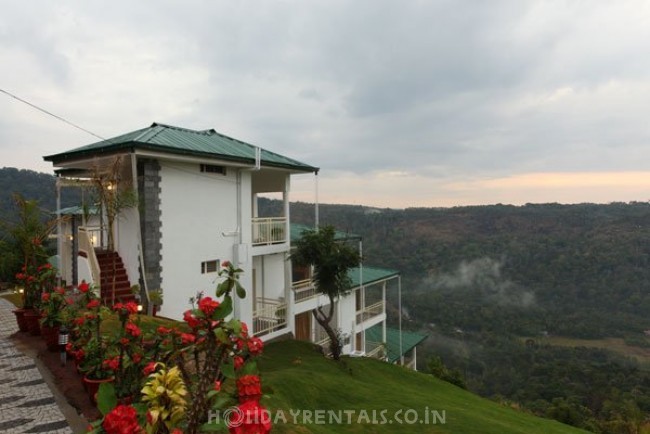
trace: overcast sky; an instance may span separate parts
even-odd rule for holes
[[[196,129],[209,128],[319,167],[320,201],[395,207],[504,203],[650,201],[650,1],[496,1],[378,1],[88,1],[0,1],[0,87],[107,138],[147,126],[155,121]],[[92,137],[0,93],[0,165],[51,172],[41,157],[97,141]],[[293,200],[314,200],[313,176],[302,176],[293,179]]]

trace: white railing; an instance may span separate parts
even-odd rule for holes
[[[279,300],[263,298],[258,298],[256,301],[256,309],[253,313],[253,334],[258,336],[270,333],[286,327],[287,323],[287,304]]]
[[[315,336],[314,343],[322,348],[325,355],[330,355],[330,339],[325,330],[321,327],[317,325],[315,332]]]
[[[253,246],[268,245],[287,242],[286,225],[286,217],[273,217],[271,218],[253,218],[252,221]]]
[[[292,283],[292,288],[294,295],[294,302],[298,303],[304,301],[317,297],[318,293],[311,279],[307,279]]]
[[[83,252],[86,256],[91,270],[94,285],[99,285],[100,279],[100,267],[95,253],[92,236],[91,237],[92,228],[78,227],[78,246],[79,252]]]
[[[380,342],[376,342],[366,341],[366,346],[365,357],[372,357],[380,359],[385,359],[385,345]]]
[[[384,302],[383,300],[366,307],[362,311],[357,311],[356,315],[356,319],[357,325],[372,318],[382,314],[384,311]]]

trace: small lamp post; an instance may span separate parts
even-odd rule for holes
[[[62,326],[59,331],[58,340],[59,345],[60,349],[60,354],[61,366],[65,366],[67,361],[66,347],[68,343],[69,339],[69,333],[68,329],[64,326]]]

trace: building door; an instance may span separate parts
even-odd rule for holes
[[[311,341],[311,311],[306,312],[302,313],[295,316],[295,336],[296,340]]]

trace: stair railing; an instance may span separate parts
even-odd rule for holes
[[[92,283],[98,286],[100,283],[100,269],[99,265],[90,234],[86,227],[78,227],[78,244],[79,252],[84,253],[89,263],[91,274],[93,281]]]

